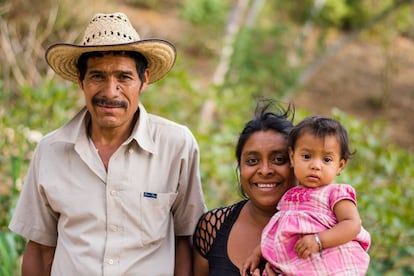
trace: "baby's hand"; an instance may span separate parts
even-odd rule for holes
[[[295,251],[299,258],[306,258],[312,254],[313,253],[315,253],[319,251],[319,246],[313,234],[309,234],[311,235],[306,235],[302,237],[302,238],[298,240],[295,246]]]
[[[249,256],[243,264],[242,268],[240,272],[241,276],[253,275],[254,272],[258,266],[260,262],[260,256],[258,256],[253,254]]]

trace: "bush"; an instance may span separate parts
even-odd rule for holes
[[[414,191],[411,186],[414,178],[414,156],[407,152],[391,144],[387,138],[385,126],[379,122],[367,127],[366,123],[354,119],[335,109],[332,114],[347,127],[353,147],[357,150],[355,157],[349,162],[339,180],[352,185],[356,188],[358,195],[358,206],[364,226],[371,234],[372,244],[369,253],[371,257],[371,263],[368,275],[410,275],[414,274],[414,265],[412,258],[414,251],[414,218],[412,214]]]

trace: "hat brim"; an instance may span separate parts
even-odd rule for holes
[[[135,42],[123,44],[109,45],[101,45],[87,46],[64,43],[58,43],[53,45],[48,48],[45,54],[46,60],[49,65],[58,75],[67,80],[77,83],[78,81],[78,72],[77,63],[80,56],[84,53],[90,52],[113,51],[133,51],[141,53],[147,60],[150,73],[149,83],[155,82],[165,76],[171,69],[175,63],[176,55],[175,47],[169,42],[161,39],[146,39]]]

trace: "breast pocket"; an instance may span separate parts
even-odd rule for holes
[[[170,220],[172,220],[171,207],[177,197],[177,193],[159,193],[143,192],[139,194],[140,201],[141,219],[143,232],[142,233],[142,241],[144,245],[155,242],[164,238],[169,230]]]

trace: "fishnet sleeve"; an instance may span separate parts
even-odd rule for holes
[[[229,207],[221,208],[214,209],[206,213],[200,218],[193,236],[193,246],[204,258],[208,258],[208,255],[216,237],[217,233],[220,229],[226,218],[234,207],[233,205]]]

